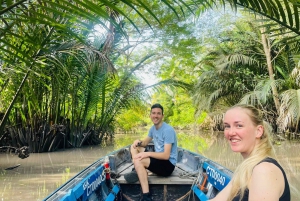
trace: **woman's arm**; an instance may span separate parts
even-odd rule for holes
[[[284,191],[285,185],[284,181],[284,177],[280,169],[275,165],[271,163],[265,162],[263,162],[259,164],[253,169],[253,171],[249,185],[249,201],[259,201],[263,200],[266,201],[270,201],[279,200]]]
[[[215,198],[209,200],[212,201],[226,201],[230,194],[230,193],[232,186],[232,181],[230,181],[226,187],[221,191],[219,192]]]

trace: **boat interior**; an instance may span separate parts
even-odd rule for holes
[[[150,191],[153,200],[167,201],[172,200],[176,201],[189,200],[200,200],[196,195],[192,193],[192,189],[193,185],[197,185],[204,190],[208,191],[207,187],[207,183],[203,181],[204,179],[200,170],[202,170],[202,163],[208,160],[183,149],[179,148],[178,153],[178,161],[176,165],[175,169],[171,175],[167,177],[159,176],[153,173],[148,171],[148,179]],[[128,147],[121,150],[113,155],[109,156],[109,160],[111,171],[112,178],[114,178],[116,183],[120,185],[122,200],[134,201],[139,199],[141,195],[141,190],[140,185],[138,180],[136,183],[128,183],[123,176],[133,170],[134,166],[131,160],[131,155]],[[217,192],[217,190],[212,188],[210,194],[211,195],[215,195]],[[150,146],[152,145],[148,146],[146,152],[154,148]],[[203,186],[200,185],[202,182]]]
[[[91,201],[97,200],[116,201],[139,201],[142,193],[139,181],[132,183],[128,183],[123,176],[133,170],[134,166],[132,162],[129,146],[119,149],[100,159],[79,173],[46,198],[44,201],[68,201],[72,200]],[[175,169],[171,175],[167,177],[158,176],[148,171],[149,190],[153,201],[206,201],[213,197],[229,183],[232,175],[231,171],[199,154],[191,152],[182,148],[178,148],[178,157]],[[154,151],[154,144],[147,146],[146,151]]]

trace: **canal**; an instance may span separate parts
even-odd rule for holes
[[[82,148],[69,149],[48,153],[32,153],[27,159],[21,159],[12,154],[0,153],[0,201],[6,201],[18,200],[27,201],[40,201],[65,182],[74,176],[83,169],[101,157],[115,150],[131,143],[134,139],[141,138],[146,135],[144,134],[135,134],[117,135],[112,145],[90,146]],[[235,167],[242,161],[240,154],[232,152],[222,134],[218,133],[212,133],[188,135],[184,133],[178,132],[178,144],[182,147],[203,155],[234,171]],[[299,142],[282,141],[274,146],[279,161],[285,170],[290,184],[292,196],[292,201],[300,200],[300,153],[299,155],[300,146]],[[20,166],[11,170],[4,170],[7,168],[19,164]]]

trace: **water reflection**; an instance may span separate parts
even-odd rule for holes
[[[135,139],[139,138],[143,138],[145,134],[139,135],[116,135],[114,146],[108,146],[104,147],[98,146],[88,147],[77,149],[70,149],[63,151],[49,153],[31,154],[27,159],[21,159],[14,155],[4,154],[0,154],[0,200],[4,201],[19,200],[28,201],[37,200],[41,200],[51,193],[62,184],[99,158],[117,149],[129,144]],[[240,154],[233,153],[227,143],[224,139],[222,134],[218,135],[214,134],[188,135],[178,132],[178,144],[183,147],[197,153],[200,153],[207,157],[212,159],[232,170],[242,161]],[[300,193],[298,189],[300,189],[300,155],[297,153],[300,148],[300,143],[287,142],[283,142],[279,145],[275,146],[278,158],[285,170],[291,186],[292,200],[300,200]],[[12,170],[3,170],[14,165],[21,164],[19,167]]]
[[[0,168],[1,173],[0,178],[0,198],[2,201],[21,200],[26,201],[41,200],[51,193],[58,187],[74,176],[97,159],[113,151],[113,146],[103,148],[99,146],[93,146],[79,149],[75,149],[49,153],[30,154],[30,157],[25,159],[20,159],[14,155],[4,154],[0,154],[0,159],[1,163]],[[6,168],[17,164],[21,164],[19,167],[12,170],[3,170]]]

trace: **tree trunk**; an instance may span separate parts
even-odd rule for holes
[[[262,41],[263,46],[266,59],[267,63],[268,71],[270,80],[272,81],[271,87],[272,87],[273,98],[275,105],[277,113],[278,115],[279,113],[279,106],[280,108],[279,95],[277,89],[275,85],[274,71],[273,70],[271,54],[271,46],[270,41],[267,37],[265,33],[265,28],[260,28]]]

